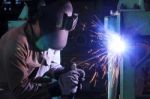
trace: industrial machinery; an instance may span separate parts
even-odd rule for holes
[[[136,80],[137,75],[136,74],[137,70],[143,66],[144,66],[144,63],[149,61],[150,51],[149,47],[150,45],[150,2],[147,0],[119,0],[117,11],[118,12],[112,12],[111,10],[111,15],[106,17],[105,18],[105,23],[104,21],[105,29],[106,30],[112,31],[119,34],[121,37],[127,41],[126,51],[120,56],[119,57],[120,60],[118,61],[119,69],[120,73],[115,75],[119,77],[119,80],[114,81],[112,75],[114,72],[114,68],[116,68],[113,62],[115,61],[110,61],[108,65],[108,99],[116,99],[116,93],[119,97],[119,99],[150,99],[150,96],[148,95],[145,96],[141,95],[138,98],[136,91],[139,85],[137,87],[136,83],[139,83],[140,83],[140,79],[138,82]],[[119,83],[119,89],[118,91],[116,90],[118,86],[118,81]],[[117,45],[118,49],[120,49],[120,45]]]

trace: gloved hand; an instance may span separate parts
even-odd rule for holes
[[[51,78],[58,79],[59,76],[61,76],[59,75],[63,73],[64,69],[64,67],[59,64],[52,62],[49,69],[44,75],[43,77],[46,77],[47,76]]]
[[[41,83],[47,83],[51,82],[52,79],[58,79],[58,78],[60,75],[60,73],[61,75],[64,70],[64,66],[63,68],[60,64],[53,62],[52,62],[50,66],[46,66],[40,67],[39,72],[40,74],[38,75],[41,75],[33,79],[34,82]]]
[[[80,80],[84,80],[85,76],[85,72],[83,70],[79,69],[74,69],[76,70],[71,70],[68,72],[61,75],[60,75],[59,79],[59,83],[62,94],[63,95],[68,95],[73,94],[77,92],[78,86]]]

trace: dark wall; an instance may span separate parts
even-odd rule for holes
[[[22,2],[18,4],[16,4],[16,0],[10,0],[11,2],[11,4],[6,4],[5,5],[4,0],[0,0],[0,38],[8,29],[8,20],[17,20],[17,19],[21,12],[24,5],[24,3]],[[8,8],[12,8],[11,9],[9,12]],[[4,8],[7,8],[7,10],[4,10]]]

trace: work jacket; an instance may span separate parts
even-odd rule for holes
[[[34,44],[34,36],[30,30],[27,30],[30,28],[26,28],[27,26],[27,24],[22,26],[11,30],[6,33],[1,37],[0,42],[0,90],[9,90],[9,91],[15,98],[16,99],[50,99],[50,93],[48,92],[49,88],[48,89],[48,84],[44,83],[37,83],[33,81],[36,77],[42,77],[46,71],[47,72],[50,68],[50,66],[47,66],[42,64],[43,58],[42,53],[44,53],[44,52],[37,49]],[[50,62],[53,61],[60,63],[60,51],[55,51],[51,49],[48,49],[47,52],[48,53],[47,56]]]

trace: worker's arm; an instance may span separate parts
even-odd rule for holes
[[[49,99],[49,94],[51,94],[47,91],[50,90],[51,85],[41,84],[33,83],[33,82],[29,80],[28,75],[29,77],[28,69],[30,68],[26,65],[27,51],[27,47],[20,42],[17,41],[13,48],[11,49],[13,50],[10,56],[8,57],[7,68],[6,68],[8,72],[7,77],[8,75],[8,83],[11,90],[14,95],[19,99],[36,99],[37,96],[38,98],[39,99]]]

